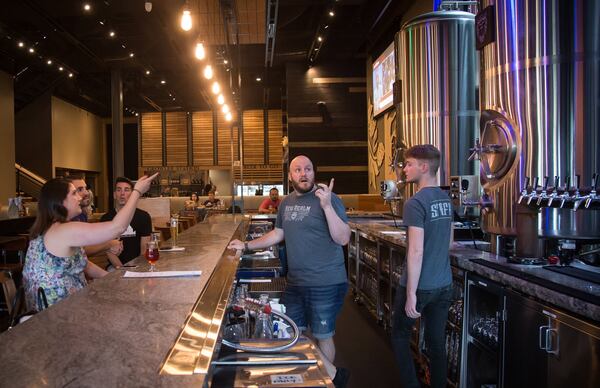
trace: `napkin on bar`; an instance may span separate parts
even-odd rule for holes
[[[203,272],[199,270],[197,271],[161,271],[145,272],[141,272],[125,271],[123,278],[154,278],[177,277],[189,277],[200,276]]]

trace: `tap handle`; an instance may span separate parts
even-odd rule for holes
[[[554,185],[554,189],[555,193],[557,191],[559,186],[560,178],[559,176],[555,176]]]
[[[576,189],[579,190],[580,188],[581,179],[581,175],[580,174],[576,174],[575,179],[576,177],[576,183],[575,181],[576,187]]]
[[[531,191],[535,192],[537,189],[537,188],[539,181],[539,177],[535,177],[533,181],[533,185],[532,186],[533,190]]]
[[[549,183],[550,176],[549,178],[549,176],[545,176],[544,180],[544,184],[543,189],[545,191],[547,190]]]
[[[524,186],[524,190],[527,191],[528,191],[529,186],[530,182],[530,177],[528,176],[526,176]]]
[[[592,185],[591,183],[592,190],[593,190],[597,189],[598,177],[597,173],[594,173],[592,177]]]

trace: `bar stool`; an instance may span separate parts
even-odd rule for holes
[[[0,256],[3,260],[0,264],[0,271],[9,272],[12,278],[20,276],[28,247],[29,240],[27,235],[19,235],[15,236],[0,236]]]
[[[6,311],[9,315],[12,315],[13,309],[13,305],[14,299],[17,293],[16,285],[13,279],[10,275],[5,272],[0,272],[0,283],[2,287],[3,297],[2,302],[2,306],[0,306],[0,311]]]

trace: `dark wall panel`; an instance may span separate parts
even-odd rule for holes
[[[368,182],[366,169],[368,161],[367,155],[366,86],[364,60],[339,63],[327,63],[309,68],[303,63],[286,63],[287,109],[287,116],[290,160],[295,156],[302,154],[309,156],[317,167],[327,167],[323,174],[324,179],[336,178],[335,193],[368,193]],[[336,171],[334,166],[345,167],[344,171]]]

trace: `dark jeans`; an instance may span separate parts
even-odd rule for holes
[[[431,381],[431,388],[446,387],[447,364],[445,346],[445,330],[449,307],[452,301],[453,291],[452,285],[432,290],[417,290],[416,294],[417,298],[416,309],[421,315],[421,323],[424,327],[424,335],[430,361]],[[416,320],[409,317],[405,314],[406,290],[403,286],[398,286],[395,299],[394,314],[392,333],[392,343],[397,362],[400,370],[402,387],[407,388],[420,387],[410,349],[410,341]]]

